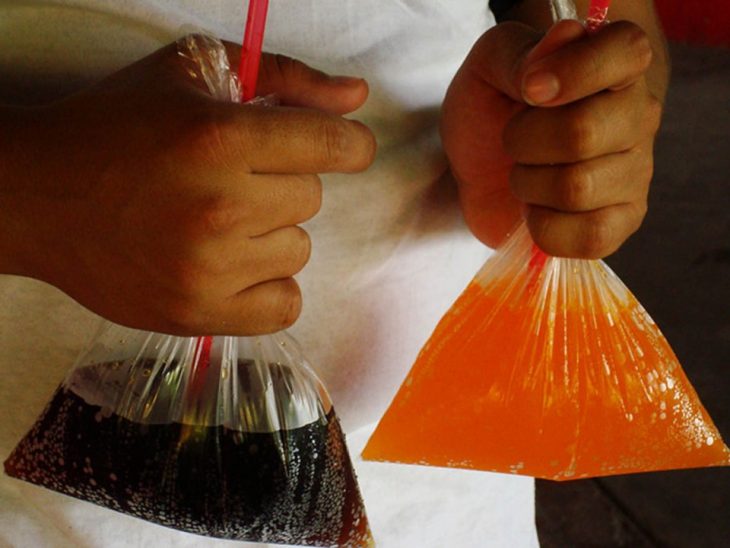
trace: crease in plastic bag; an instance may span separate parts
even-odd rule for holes
[[[38,421],[4,463],[8,475],[162,525],[197,534],[239,540],[319,546],[372,546],[372,538],[355,476],[339,423],[326,391],[308,363],[297,341],[285,332],[255,337],[180,337],[134,330],[105,321],[87,349],[81,354]],[[230,68],[223,43],[206,35],[190,35],[178,41],[179,52],[191,76],[203,80],[213,96],[222,101],[239,101],[240,84]],[[254,102],[269,104],[266,98]]]
[[[438,324],[362,453],[365,459],[476,469],[561,480],[668,469],[730,465],[730,452],[656,324],[628,289],[603,261],[547,257],[535,246],[524,223],[488,261]]]

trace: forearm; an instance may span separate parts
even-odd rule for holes
[[[651,66],[647,72],[646,78],[648,86],[653,95],[663,103],[668,86],[670,67],[670,61],[666,41],[653,5],[652,0],[614,0],[611,5],[608,18],[612,21],[624,20],[633,22],[644,30],[649,38],[654,53]],[[522,22],[535,28],[546,29],[552,25],[551,15],[548,0],[522,0],[517,6],[504,15],[503,20],[510,20]],[[587,13],[590,0],[576,0],[575,4],[579,14]]]

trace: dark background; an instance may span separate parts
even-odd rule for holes
[[[657,142],[655,175],[651,191],[649,212],[642,228],[608,262],[653,317],[673,347],[685,371],[726,442],[730,444],[730,49],[673,44],[671,48],[673,72],[663,123]],[[539,537],[543,548],[583,546],[637,547],[654,546],[711,548],[730,547],[730,467],[652,473],[560,483],[537,481],[537,521]]]

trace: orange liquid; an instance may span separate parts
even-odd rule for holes
[[[559,480],[666,469],[730,465],[730,454],[663,335],[629,291],[617,298],[588,283],[577,293],[564,291],[553,300],[528,297],[543,288],[526,279],[516,299],[516,284],[497,281],[485,288],[478,280],[471,283],[439,324],[362,453],[365,459],[496,471]],[[595,303],[616,304],[603,309]]]

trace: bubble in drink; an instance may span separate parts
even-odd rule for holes
[[[314,546],[360,547],[373,545],[362,501],[340,427],[333,408],[323,418],[304,426],[271,432],[243,432],[220,426],[204,426],[179,423],[141,424],[111,413],[102,406],[90,404],[69,386],[78,390],[80,379],[99,379],[96,370],[114,365],[105,364],[80,368],[73,379],[58,389],[42,416],[5,462],[5,470],[8,475],[165,526],[197,534],[229,539]]]

